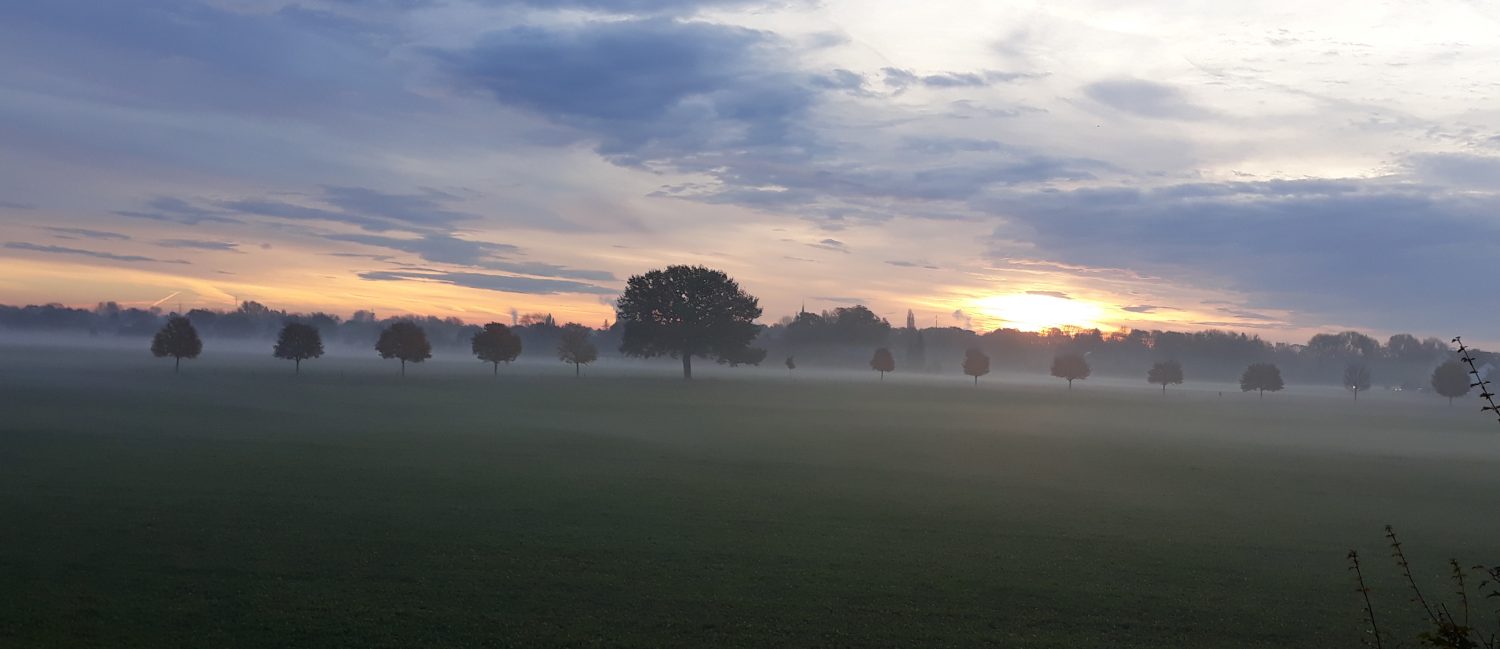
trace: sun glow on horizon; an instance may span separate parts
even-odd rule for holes
[[[996,295],[980,299],[975,304],[976,316],[993,322],[996,327],[1012,328],[1025,331],[1039,331],[1054,327],[1100,328],[1104,326],[1099,320],[1104,314],[1104,309],[1095,303],[1076,299],[1031,293]]]

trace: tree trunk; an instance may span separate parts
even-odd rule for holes
[[[294,374],[300,374],[300,358],[294,360]]]
[[[1068,383],[1068,390],[1071,390],[1072,382],[1073,384],[1073,379],[1067,379]]]
[[[1358,399],[1359,389],[1356,388],[1354,391],[1354,401],[1356,401],[1356,403]]]
[[[690,380],[692,377],[691,358],[691,354],[685,353],[682,356],[683,379]]]
[[[498,376],[498,361],[494,362],[493,363],[493,374],[494,376]]]
[[[977,382],[979,377],[976,375],[972,378],[974,378],[974,384],[977,388]]]
[[[1162,387],[1162,394],[1165,395],[1166,391],[1167,384],[1163,382]]]
[[[581,376],[581,364],[575,361],[575,377]]]
[[[878,374],[880,374],[880,381],[883,382],[884,373],[886,372],[882,371]]]
[[[1264,389],[1261,389],[1258,391],[1259,395],[1259,399],[1263,401],[1264,391]]]
[[[1453,397],[1448,397],[1449,399],[1449,405],[1451,406],[1453,402]]]
[[[174,359],[174,373],[180,373],[180,363],[181,357],[177,355]],[[1451,405],[1451,398],[1450,403]]]
[[[405,367],[406,363],[405,359],[400,359],[400,363],[401,363],[400,367],[401,377],[405,377]]]

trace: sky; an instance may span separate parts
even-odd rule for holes
[[[433,314],[479,323],[534,311],[591,324],[606,322],[628,276],[675,263],[722,268],[762,301],[768,323],[793,312],[863,304],[900,325],[909,308],[923,325],[1036,328],[1057,325],[1247,331],[1272,340],[1303,341],[1314,332],[1347,329],[1500,341],[1500,303],[1490,298],[1500,230],[1500,7],[1480,0],[1183,2],[1073,1],[847,0],[54,0],[0,3],[0,302],[227,308],[251,299],[285,310]]]

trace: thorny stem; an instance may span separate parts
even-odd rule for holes
[[[1362,596],[1364,600],[1364,611],[1370,627],[1370,633],[1373,640],[1373,646],[1377,649],[1383,649],[1382,636],[1378,628],[1369,595],[1370,591],[1363,577],[1357,552],[1351,549],[1347,555],[1350,562],[1350,570],[1355,573],[1358,586],[1357,590]],[[1369,645],[1368,640],[1364,643]]]
[[[1422,594],[1412,575],[1409,564],[1402,549],[1402,545],[1397,538],[1391,525],[1385,527],[1386,532],[1385,536],[1390,540],[1390,546],[1394,557],[1413,593],[1416,601],[1420,603],[1434,625],[1441,625],[1441,620]]]

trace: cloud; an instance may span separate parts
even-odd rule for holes
[[[847,254],[851,252],[845,243],[839,240],[830,238],[826,238],[818,242],[804,244],[810,247],[837,252],[843,253]]]
[[[1121,310],[1128,312],[1142,314],[1148,314],[1166,310],[1178,310],[1172,307],[1156,305],[1133,305],[1129,306],[1122,306]]]
[[[427,281],[500,292],[539,295],[580,294],[612,295],[619,291],[575,281],[461,272],[431,272],[427,273],[392,271],[371,271],[358,274],[360,278],[371,281]]]
[[[352,234],[329,234],[325,238],[332,241],[348,242],[390,249],[414,254],[427,261],[459,265],[476,266],[492,261],[497,256],[518,252],[519,248],[513,245],[461,239],[447,234],[433,234],[415,238],[402,238],[374,235]]]
[[[49,245],[41,245],[24,242],[6,242],[3,248],[51,254],[84,256],[113,261],[130,262],[141,262],[179,264],[189,264],[184,260],[164,260],[136,255],[126,255]]]
[[[0,200],[0,209],[4,209],[20,211],[27,211],[34,210],[38,207],[35,204]]]
[[[785,146],[796,121],[811,105],[815,91],[808,76],[784,73],[782,43],[772,33],[719,24],[653,18],[586,22],[563,26],[517,26],[490,32],[470,48],[430,51],[444,69],[459,85],[481,91],[501,102],[592,134],[599,140],[599,151],[620,163],[633,164],[654,160],[670,162],[707,148]]]
[[[907,268],[918,268],[932,270],[939,270],[940,267],[927,262],[896,260],[889,260],[884,263],[893,266]]]
[[[835,303],[855,305],[863,304],[867,301],[864,298],[848,296],[813,296],[812,299],[820,301]]]
[[[973,87],[984,87],[999,83],[1038,78],[1042,75],[1034,73],[1025,73],[990,71],[961,73],[957,72],[943,72],[921,75],[907,69],[888,67],[882,69],[884,84],[899,92],[916,85],[937,89]]]
[[[182,248],[211,251],[220,251],[239,252],[237,243],[217,241],[185,239],[165,239],[154,242],[159,246],[171,248]]]
[[[1072,298],[1065,292],[1045,290],[1028,290],[1025,294],[1052,297],[1062,299],[1071,300]]]
[[[1084,91],[1089,98],[1120,111],[1147,118],[1197,120],[1211,117],[1213,113],[1190,102],[1177,88],[1157,82],[1133,79],[1102,80],[1085,86]]]
[[[122,216],[188,225],[194,225],[207,222],[230,223],[241,223],[238,219],[227,216],[223,211],[196,205],[177,197],[165,196],[158,196],[146,201],[144,210],[120,210],[113,213]]]
[[[53,232],[57,238],[68,239],[76,239],[83,238],[101,240],[128,240],[132,237],[120,233],[82,228],[61,227],[53,226],[45,226],[41,229]]]
[[[1007,221],[995,231],[993,258],[1014,257],[1012,242],[1021,241],[1053,262],[1068,265],[1121,268],[1187,286],[1234,291],[1313,320],[1385,322],[1390,329],[1421,330],[1457,318],[1456,305],[1465,305],[1466,317],[1483,321],[1500,319],[1500,306],[1473,300],[1475,287],[1464,280],[1463,260],[1500,257],[1500,225],[1492,216],[1500,211],[1500,195],[1442,191],[1434,187],[1378,180],[1309,180],[1180,184],[1155,188],[1113,187],[1044,192],[1017,192],[980,203]]]

